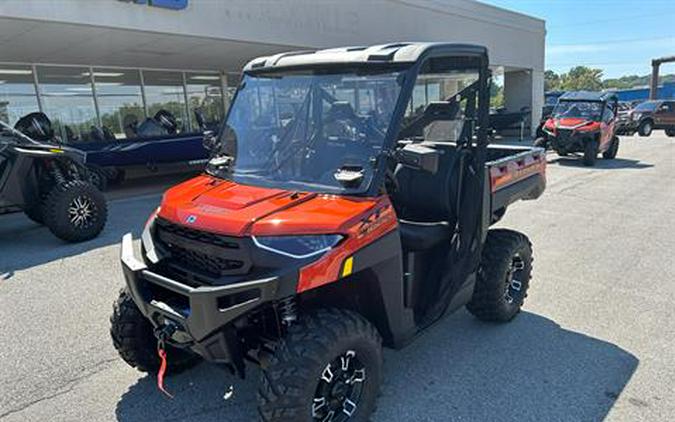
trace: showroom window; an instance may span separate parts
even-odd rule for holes
[[[149,117],[151,117],[161,110],[167,111],[174,116],[178,124],[178,132],[188,131],[189,127],[187,116],[185,100],[185,94],[183,82],[183,74],[179,72],[151,71],[143,70],[143,76],[146,104]]]
[[[70,143],[89,141],[104,140],[106,136],[100,132],[91,83],[89,68],[83,67],[37,66],[37,73],[42,101],[43,111],[51,120],[56,134],[64,141]]]
[[[135,130],[145,117],[141,86],[140,74],[138,70],[103,68],[94,68],[93,73],[95,84],[97,101],[103,130],[113,133],[116,139],[132,138],[136,136]]]
[[[188,103],[188,108],[192,131],[196,131],[200,129],[196,116],[195,111],[201,110],[205,119],[206,128],[211,128],[216,127],[223,120],[223,99],[221,81],[220,75],[216,73],[186,73],[186,84]]]
[[[13,126],[19,118],[29,113],[39,111],[39,105],[35,89],[34,78],[31,66],[19,65],[6,65],[0,64],[0,120],[1,120]]]
[[[229,73],[225,75],[226,81],[225,104],[226,104],[225,113],[226,114],[231,104],[234,97],[239,84],[241,81],[241,75],[237,73]]]

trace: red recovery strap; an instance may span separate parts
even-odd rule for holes
[[[164,387],[164,378],[166,370],[167,364],[166,356],[166,352],[161,343],[158,347],[158,355],[161,361],[161,365],[157,374],[157,383],[158,389],[170,398],[173,398],[173,395],[167,391]]]

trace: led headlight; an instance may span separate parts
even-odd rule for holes
[[[260,248],[286,256],[299,259],[306,258],[324,253],[332,248],[343,239],[343,236],[338,234],[327,234],[325,235],[280,236],[261,236],[259,237],[253,236],[254,243]]]

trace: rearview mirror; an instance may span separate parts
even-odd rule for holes
[[[397,160],[403,165],[418,170],[422,170],[434,174],[438,171],[439,157],[439,151],[433,148],[421,144],[411,143],[399,150],[397,156]]]
[[[216,134],[212,131],[207,131],[203,132],[203,138],[202,142],[204,147],[207,151],[212,152],[215,148],[218,142],[218,140]]]

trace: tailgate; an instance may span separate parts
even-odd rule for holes
[[[546,155],[544,150],[540,148],[527,148],[519,147],[507,151],[513,153],[486,163],[489,178],[492,207],[492,211],[499,210],[518,200],[536,199],[543,193],[545,186]]]

